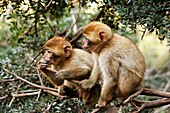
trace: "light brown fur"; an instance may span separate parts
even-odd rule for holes
[[[92,56],[91,54],[83,50],[79,49],[73,49],[70,43],[64,39],[65,38],[54,36],[56,37],[54,37],[46,42],[45,45],[46,51],[44,55],[40,61],[38,66],[43,75],[56,87],[59,88],[59,93],[63,95],[63,87],[64,89],[66,85],[69,89],[76,90],[81,93],[83,92],[86,93],[80,86],[73,81],[74,80],[81,81],[79,80],[87,79],[90,75],[93,65],[93,61]],[[68,92],[64,92],[65,93],[70,93]]]
[[[95,107],[100,107],[105,106],[112,100],[115,98],[120,97],[126,98],[127,97],[132,93],[138,89],[144,77],[145,69],[146,68],[144,59],[141,53],[137,47],[133,42],[126,38],[117,34],[112,34],[112,32],[109,26],[100,22],[92,22],[86,26],[83,30],[83,34],[86,38],[83,41],[83,48],[90,50],[91,50],[94,60],[94,66],[91,74],[89,79],[81,81],[81,86],[85,89],[91,89],[97,82],[101,83],[102,89],[101,87],[101,92],[100,97],[98,103]]]

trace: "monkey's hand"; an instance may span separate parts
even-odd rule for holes
[[[62,85],[64,82],[63,74],[59,72],[56,72],[55,75],[56,84],[58,85]]]
[[[38,68],[40,69],[44,69],[48,67],[49,65],[44,61],[46,60],[42,59],[38,62]]]
[[[48,67],[48,64],[43,63],[39,62],[38,67],[40,69],[44,69]]]
[[[88,79],[80,81],[80,84],[82,88],[86,90],[90,90],[95,84],[95,82],[94,81],[90,79]]]

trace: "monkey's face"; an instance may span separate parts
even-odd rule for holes
[[[84,34],[85,38],[83,39],[82,44],[83,49],[89,50],[95,52],[99,52],[105,44],[107,41],[107,37],[106,33],[102,31],[103,32],[95,33],[97,34],[94,33]]]
[[[49,50],[47,49],[44,54],[40,61],[39,62],[39,67],[41,68],[45,68],[49,66],[51,64],[53,64],[54,60],[53,53]]]
[[[55,37],[52,38],[45,43],[45,45],[46,51],[41,61],[41,65],[42,63],[44,64],[53,65],[57,66],[62,64],[61,63],[65,60],[69,58],[72,53],[73,50],[71,45],[68,41],[67,42],[64,38],[55,36]]]

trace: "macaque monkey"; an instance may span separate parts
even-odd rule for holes
[[[67,88],[74,89],[71,91],[77,90],[81,92],[81,94],[83,90],[78,83],[77,83],[72,80],[76,80],[79,81],[84,79],[88,79],[90,75],[91,71],[93,67],[93,59],[91,54],[83,50],[79,49],[73,49],[70,43],[63,38],[58,36],[56,36],[46,42],[45,45],[46,51],[44,55],[40,61],[39,62],[38,66],[43,75],[57,88],[58,88],[59,94],[65,95],[63,94],[66,93],[70,93],[71,96],[72,94],[72,92],[70,92],[71,90],[64,92],[63,91],[64,88],[69,89]]]
[[[110,27],[100,22],[96,22],[94,21],[87,25],[83,30],[83,34],[85,37],[83,40],[83,45],[82,47],[91,51],[94,59],[94,66],[90,76],[89,79],[82,80],[80,83],[82,87],[83,88],[87,90],[87,89],[91,89],[96,83],[100,83],[101,85],[101,90],[100,97],[97,104],[96,103],[96,108],[100,108],[105,106],[114,99],[118,97],[120,97],[124,99],[128,97],[130,94],[134,92],[139,88],[142,81],[144,77],[145,69],[146,68],[144,58],[141,53],[140,51],[134,43],[128,39],[124,37],[117,34],[113,34]]]

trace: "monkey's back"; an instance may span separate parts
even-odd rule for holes
[[[74,49],[72,57],[73,61],[73,63],[77,64],[77,67],[81,67],[84,66],[82,67],[86,66],[91,68],[92,69],[94,63],[93,58],[91,54],[81,49]]]
[[[114,37],[109,44],[108,47],[103,48],[103,50],[99,58],[99,64],[101,69],[103,69],[101,71],[103,75],[108,75],[109,73],[107,72],[113,72],[108,76],[117,76],[117,84],[118,82],[117,88],[115,93],[116,97],[124,97],[136,90],[138,86],[140,86],[142,80],[143,80],[145,69],[146,68],[144,58],[140,51],[134,43],[128,39],[124,37],[117,34],[114,34]],[[105,78],[103,79],[108,79],[108,81],[110,77],[104,76]]]

